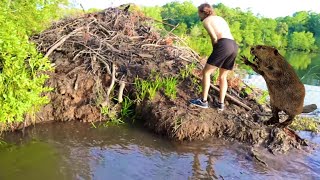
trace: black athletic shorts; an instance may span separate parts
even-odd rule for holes
[[[232,70],[238,53],[238,46],[234,40],[225,38],[222,38],[218,40],[218,41],[213,47],[213,51],[211,55],[209,57],[207,61],[208,64],[221,68],[229,70]]]

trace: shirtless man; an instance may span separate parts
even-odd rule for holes
[[[221,17],[216,15],[213,9],[209,4],[205,3],[206,4],[201,4],[198,8],[198,14],[205,28],[210,36],[212,43],[213,47],[213,51],[208,59],[206,64],[202,72],[203,75],[202,80],[202,97],[197,99],[190,100],[191,104],[198,106],[202,108],[208,108],[208,103],[207,101],[210,84],[210,76],[218,67],[219,71],[219,82],[220,92],[219,101],[213,103],[213,106],[219,110],[224,110],[224,101],[228,86],[227,81],[227,76],[229,71],[233,69],[234,64],[238,51],[238,46],[235,41],[231,33],[227,22]]]

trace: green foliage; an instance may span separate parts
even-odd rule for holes
[[[182,69],[180,70],[180,74],[182,78],[183,79],[184,79],[188,77],[190,77],[190,76],[192,72],[196,67],[196,63],[190,63],[192,64],[187,64],[185,68],[186,69]]]
[[[193,26],[198,20],[197,12],[197,8],[193,5],[191,1],[187,1],[180,3],[175,1],[175,2],[168,3],[163,6],[162,5],[161,15],[162,19],[170,24],[175,25],[180,24],[180,27],[182,24],[182,28],[189,28]],[[167,30],[171,30],[172,27],[164,25]],[[183,32],[179,27],[176,31],[181,33],[182,32]]]
[[[256,16],[250,11],[243,11],[238,8],[230,8],[220,3],[213,6],[216,14],[225,18],[229,25],[232,33],[237,43],[243,48],[258,44],[263,44],[273,46],[277,48],[288,48],[303,51],[316,51],[320,46],[320,14],[303,11],[295,13],[294,15],[276,19],[266,18],[260,16]],[[144,10],[148,16],[156,17],[158,20],[161,15],[161,20],[173,25],[180,24],[173,32],[185,39],[189,46],[202,55],[209,56],[212,50],[212,46],[208,35],[198,17],[197,12],[197,8],[189,1],[181,3],[179,2],[172,2],[160,7],[145,7]],[[164,25],[165,29],[172,30],[171,26]]]
[[[269,92],[267,91],[263,91],[262,95],[257,99],[257,102],[260,104],[266,104],[267,103],[267,99],[269,95]]]
[[[136,78],[135,82],[135,86],[137,91],[137,100],[140,101],[144,100],[147,96],[148,95],[149,100],[151,100],[155,97],[156,93],[161,86],[162,86],[162,82],[161,80],[156,78],[156,80],[155,81],[149,80],[145,80],[137,78]]]
[[[0,122],[4,122],[23,121],[25,113],[34,114],[43,104],[48,103],[48,98],[40,96],[45,92],[51,90],[43,85],[48,76],[42,73],[52,69],[49,61],[37,52],[35,45],[28,41],[29,36],[33,33],[39,32],[45,28],[49,21],[59,16],[57,9],[62,0],[54,0],[42,1],[38,0],[26,1],[19,0],[15,1],[5,0],[0,2],[1,9],[0,14],[0,68]]]
[[[116,110],[117,105],[120,105],[120,104],[118,104],[114,107],[106,106],[100,108],[100,111],[102,115],[107,117],[109,118],[108,121],[103,124],[103,126],[108,127],[106,126],[113,125],[117,125],[124,124],[125,120],[128,118],[134,119],[134,112],[132,108],[133,108],[133,101],[128,97],[124,97],[124,99],[121,105],[121,109],[119,114],[117,110]],[[95,129],[97,127],[92,123],[92,125]]]
[[[175,99],[176,97],[177,89],[177,85],[178,81],[176,77],[167,77],[163,79],[163,85],[165,93],[165,95],[166,95],[171,99]]]
[[[147,95],[148,82],[144,80],[142,80],[138,78],[136,78],[135,81],[135,87],[137,92],[136,95],[137,97],[135,98],[139,101],[141,101],[145,99]]]
[[[247,94],[251,94],[253,92],[252,89],[246,86],[244,90],[244,93]]]
[[[219,75],[219,71],[215,71],[212,76],[212,82],[217,82]]]
[[[119,125],[124,123],[123,119],[121,119],[121,118],[117,116],[117,112],[115,110],[108,106],[103,106],[105,107],[101,107],[100,110],[101,114],[108,117],[110,119],[102,125],[105,127],[108,127],[110,125]]]
[[[309,53],[305,53],[299,52],[300,53],[294,52],[290,52],[289,54],[284,57],[287,57],[288,61],[292,67],[297,70],[301,70],[308,69],[306,68],[310,65],[312,58],[312,57]]]
[[[315,132],[319,132],[319,122],[312,118],[302,117],[296,117],[292,124],[289,127],[295,130],[302,131],[308,131]]]
[[[161,13],[162,9],[160,6],[155,6],[153,7],[142,7],[141,10],[145,15],[159,21],[162,21]],[[164,28],[163,24],[159,23],[155,24],[154,27],[156,27],[160,29]]]
[[[136,78],[135,82],[136,94],[136,99],[139,101],[137,102],[142,101],[146,98],[150,99],[148,100],[153,100],[157,92],[162,89],[164,90],[165,95],[172,99],[176,98],[178,79],[179,78],[171,76],[167,77],[161,77],[158,73],[152,72],[150,77],[149,78],[145,80],[137,78]],[[196,65],[190,65],[192,66],[190,67],[194,66]]]
[[[304,32],[292,32],[294,33],[290,35],[289,47],[292,49],[305,51],[312,50],[315,48],[315,44],[314,46],[315,40],[312,33],[310,32],[306,32],[302,31]]]
[[[122,106],[120,114],[121,118],[121,119],[132,118],[134,117],[131,117],[135,114],[134,113],[132,109],[133,103],[133,102],[129,97],[125,97],[123,103],[122,101]]]

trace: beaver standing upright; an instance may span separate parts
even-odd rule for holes
[[[250,62],[246,57],[242,56],[242,59],[246,65],[249,65],[254,71],[263,76],[266,82],[270,97],[270,103],[272,110],[273,115],[269,120],[265,122],[266,125],[277,124],[277,126],[282,128],[287,126],[291,124],[295,116],[303,112],[303,106],[305,95],[305,88],[297,75],[292,67],[276,49],[272,47],[262,45],[258,45],[251,48],[251,54],[255,56],[253,60],[255,64]],[[288,119],[281,123],[279,123],[279,111],[284,111],[288,115],[289,115]]]

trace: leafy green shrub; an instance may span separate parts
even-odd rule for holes
[[[316,119],[305,117],[298,117],[300,116],[296,117],[292,124],[291,123],[290,128],[294,129],[295,130],[304,131],[319,132],[319,121],[314,120]]]
[[[0,70],[0,122],[4,123],[8,123],[16,121],[23,121],[25,113],[31,114],[37,111],[43,104],[48,103],[47,97],[43,97],[41,94],[50,90],[48,87],[43,87],[44,83],[48,76],[43,73],[44,72],[52,69],[49,61],[37,52],[35,45],[29,41],[29,36],[44,29],[46,24],[51,20],[57,16],[59,12],[57,11],[58,5],[63,1],[59,0],[52,0],[42,1],[38,0],[26,1],[20,0],[14,1],[8,0],[4,0],[0,2],[1,9],[0,14]]]

